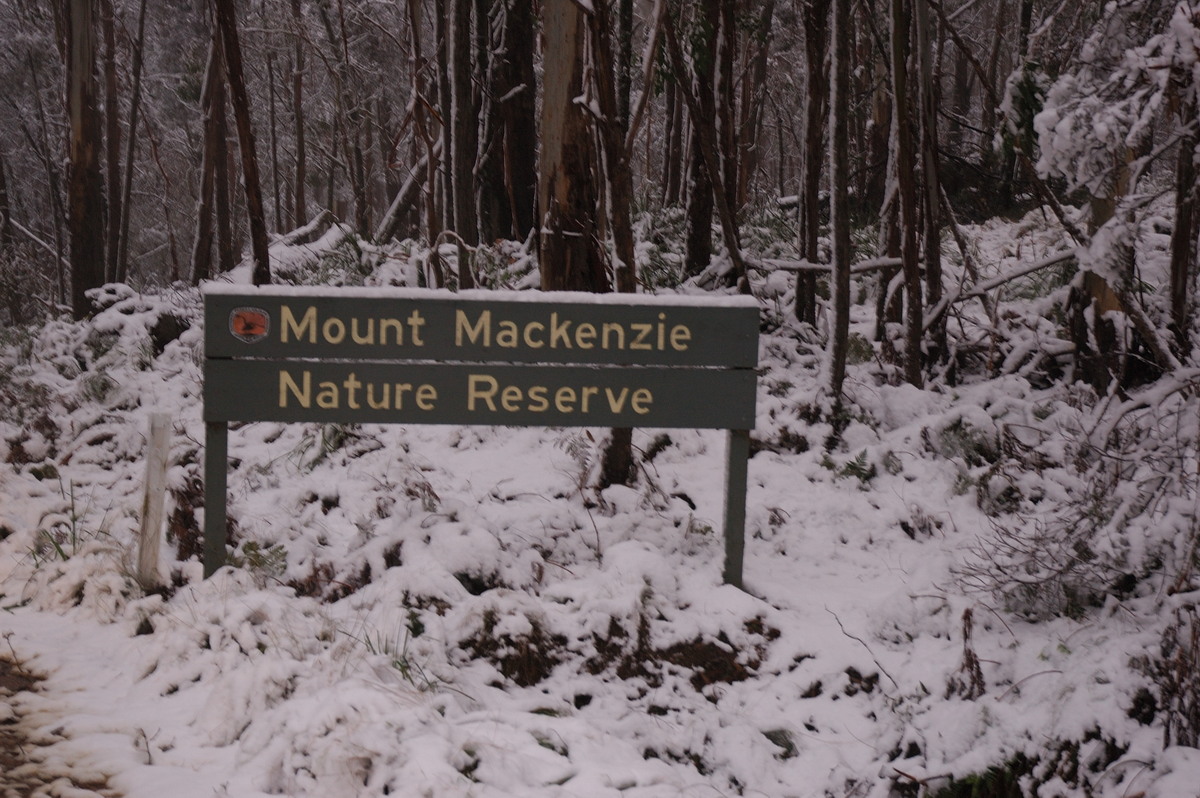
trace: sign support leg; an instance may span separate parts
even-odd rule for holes
[[[226,421],[206,423],[205,480],[204,565],[204,577],[208,577],[225,564],[227,503],[227,472],[228,426]]]
[[[744,540],[750,434],[749,430],[731,430],[727,434],[727,453],[724,521],[725,549],[724,582],[743,590],[742,572],[743,568]]]

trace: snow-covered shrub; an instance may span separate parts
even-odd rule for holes
[[[1158,689],[1161,707],[1164,712],[1164,747],[1179,745],[1194,748],[1200,746],[1200,614],[1195,605],[1188,605],[1176,609],[1173,619],[1164,631],[1159,654],[1149,671]]]

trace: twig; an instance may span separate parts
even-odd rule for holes
[[[859,643],[867,650],[878,669],[882,673],[891,681],[895,688],[899,689],[898,683],[882,665],[869,646],[860,638],[848,632],[838,615],[826,606],[826,611],[830,613],[834,618],[842,632],[851,639]]]
[[[1056,669],[1052,669],[1034,673],[1027,676],[1016,682],[1012,685],[1003,693],[996,697],[996,701],[1000,701],[1008,695],[1019,688],[1023,684],[1027,681],[1041,675],[1058,674],[1062,674],[1063,671]]]

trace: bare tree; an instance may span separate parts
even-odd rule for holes
[[[593,136],[587,111],[574,99],[582,94],[584,64],[583,49],[587,32],[581,10],[574,0],[545,0],[542,7],[544,45],[543,54],[543,92],[540,134],[538,204],[542,219],[539,253],[542,289],[604,292],[611,290],[605,260],[598,236],[596,214],[598,191],[594,169]]]
[[[213,0],[217,25],[221,38],[231,103],[233,107],[241,157],[243,187],[245,192],[250,230],[253,265],[253,281],[255,285],[267,284],[271,281],[267,236],[254,134],[250,116],[250,102],[244,78],[241,52],[233,0]]]
[[[850,308],[850,286],[851,248],[848,192],[849,160],[849,145],[848,124],[850,81],[849,57],[851,0],[833,0],[830,61],[832,73],[829,158],[831,187],[832,279],[833,316],[830,323],[829,350],[831,355],[830,388],[836,402],[840,403],[846,367]]]
[[[68,28],[67,69],[67,106],[70,128],[68,183],[68,221],[70,249],[72,310],[78,320],[91,312],[87,292],[103,284],[105,275],[104,226],[98,222],[104,218],[103,184],[100,166],[102,136],[95,71],[96,53],[94,5],[88,0],[70,0],[66,19]]]

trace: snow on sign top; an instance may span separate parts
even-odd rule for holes
[[[231,295],[296,298],[304,298],[335,295],[350,298],[405,300],[456,299],[486,300],[519,303],[623,305],[636,306],[688,306],[708,308],[759,308],[754,297],[742,295],[668,295],[612,293],[519,291],[505,292],[477,289],[454,292],[446,289],[431,289],[388,287],[341,287],[268,285],[256,287],[240,284],[213,281],[203,285],[203,295],[208,296]]]
[[[207,358],[293,358],[690,367],[753,368],[757,362],[758,306],[752,298],[661,297],[641,295],[469,291],[459,293],[402,289],[322,289],[271,286],[250,290],[217,285],[205,290]]]

